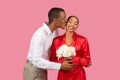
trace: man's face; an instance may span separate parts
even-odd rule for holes
[[[59,18],[56,19],[56,25],[59,29],[60,28],[64,29],[66,25],[66,16],[65,12],[63,12],[61,11],[59,15],[60,15]]]

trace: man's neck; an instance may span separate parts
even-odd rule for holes
[[[53,33],[53,31],[57,29],[55,25],[51,23],[47,25],[49,26],[49,27],[52,33]]]

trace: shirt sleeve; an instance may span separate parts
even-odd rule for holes
[[[44,53],[43,54],[45,47],[44,49],[45,45],[45,41],[43,35],[42,37],[42,33],[41,35],[34,35],[31,41],[31,46],[30,44],[31,48],[30,46],[31,50],[30,48],[32,55],[32,60],[31,61],[36,67],[46,69],[52,69],[59,70],[61,66],[61,64],[60,63],[50,62],[50,61],[45,59],[42,57]]]

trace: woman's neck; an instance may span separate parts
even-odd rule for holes
[[[68,39],[72,38],[72,37],[74,33],[75,32],[66,31],[66,39]]]
[[[65,35],[66,38],[65,39],[66,45],[70,46],[72,42],[72,37],[74,33],[75,32],[72,32],[66,31],[66,37]]]

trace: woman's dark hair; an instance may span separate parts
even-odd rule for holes
[[[55,7],[53,9],[52,7],[48,13],[49,23],[53,23],[51,22],[55,19],[53,18],[59,18],[59,15],[61,11],[64,12],[65,12],[64,9]]]
[[[67,19],[67,23],[68,21],[71,17],[75,17],[78,21],[79,24],[79,20],[77,16],[71,15],[73,16],[69,16]]]

